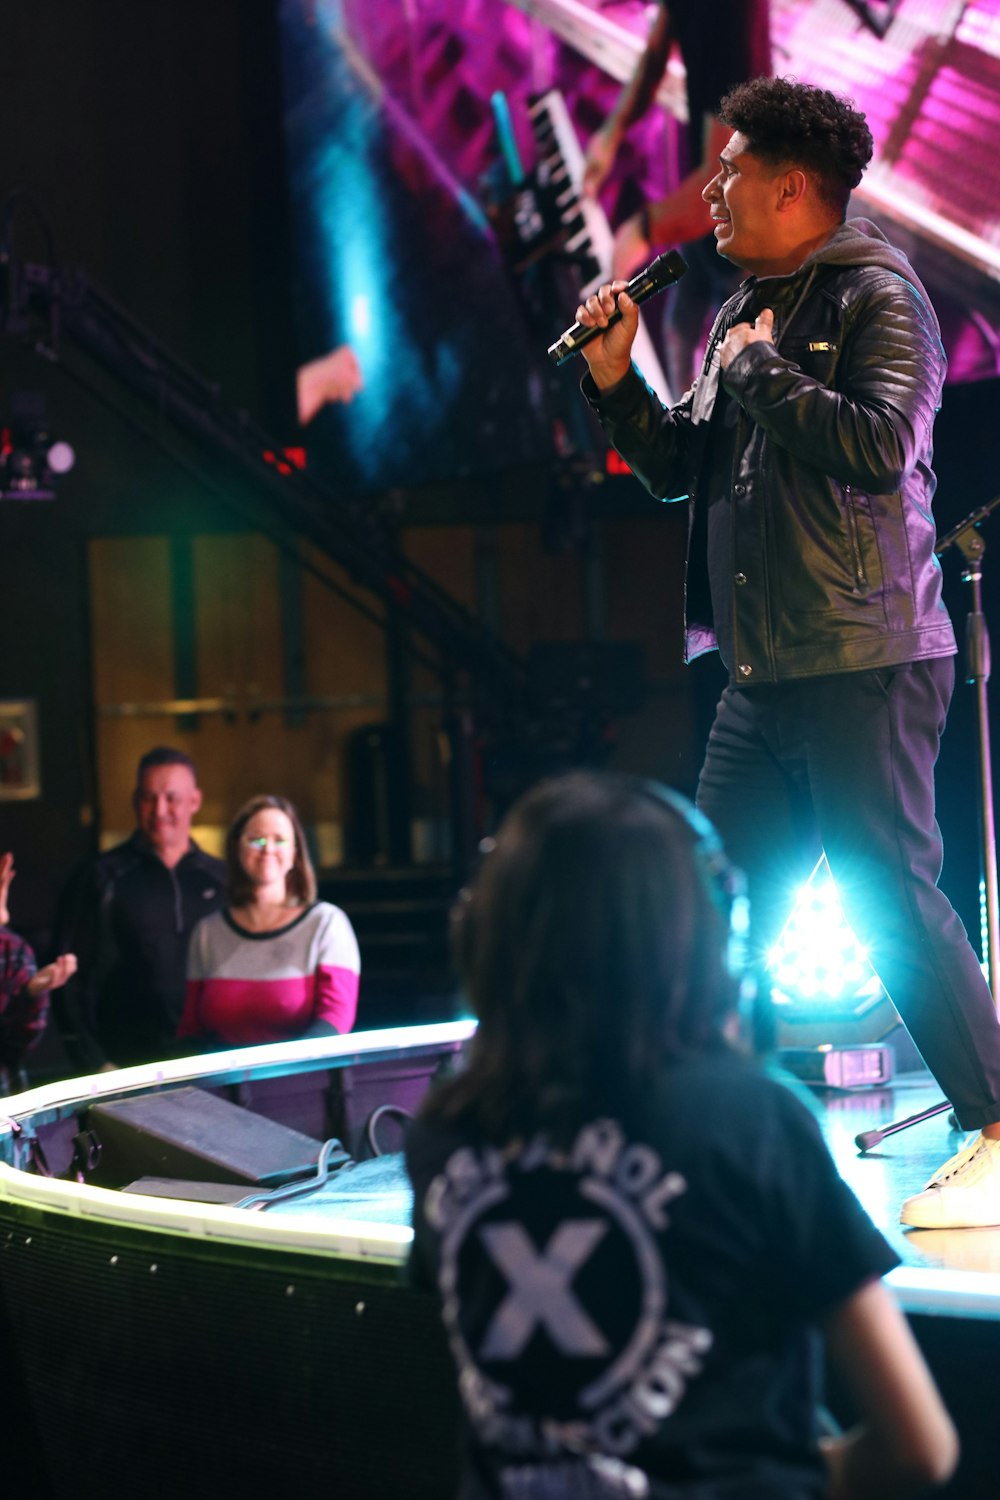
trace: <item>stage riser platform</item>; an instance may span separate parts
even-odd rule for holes
[[[6,1102],[0,1121],[0,1368],[5,1372],[5,1478],[33,1500],[71,1500],[86,1491],[107,1500],[202,1500],[224,1493],[329,1494],[356,1500],[442,1500],[455,1492],[460,1434],[454,1376],[434,1298],[405,1284],[410,1195],[398,1153],[365,1157],[370,1114],[384,1103],[412,1111],[438,1066],[449,1066],[474,1029],[469,1022],[233,1052],[46,1087]],[[943,1115],[890,1138],[867,1157],[857,1154],[854,1134],[925,1109],[937,1093],[925,1075],[863,1093],[809,1095],[839,1167],[904,1261],[887,1280],[911,1321],[963,1438],[963,1461],[946,1500],[996,1500],[1000,1452],[990,1376],[1000,1359],[1000,1230],[902,1233],[897,1206],[956,1145]],[[207,1090],[212,1109],[244,1107],[280,1125],[323,1133],[335,1119],[359,1160],[294,1200],[271,1201],[264,1212],[199,1201],[195,1182],[185,1198],[157,1198],[74,1181],[74,1139],[101,1125],[102,1105],[182,1088]],[[854,1415],[831,1385],[830,1408],[845,1425]]]

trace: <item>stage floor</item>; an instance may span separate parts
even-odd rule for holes
[[[856,1136],[927,1110],[940,1102],[940,1092],[926,1071],[901,1074],[890,1086],[849,1092],[808,1088],[793,1079],[788,1080],[813,1107],[841,1173],[904,1262],[888,1279],[908,1312],[1000,1320],[1000,1229],[906,1230],[897,1221],[902,1200],[921,1189],[929,1177],[967,1138],[951,1127],[949,1110],[888,1137],[863,1155],[855,1143]],[[357,1164],[332,1176],[326,1185],[302,1197],[272,1203],[267,1217],[313,1215],[330,1225],[340,1218],[362,1223],[408,1225],[412,1200],[401,1156],[395,1155]]]
[[[890,1278],[909,1311],[960,1311],[969,1316],[1000,1318],[1000,1277],[990,1273],[1000,1272],[1000,1228],[949,1230],[904,1229],[897,1220],[902,1200],[921,1190],[936,1169],[964,1143],[968,1136],[952,1127],[948,1110],[888,1137],[867,1153],[859,1153],[855,1136],[921,1113],[942,1101],[940,1090],[925,1071],[901,1074],[890,1086],[853,1092],[811,1091],[825,1138],[843,1176],[904,1263]]]

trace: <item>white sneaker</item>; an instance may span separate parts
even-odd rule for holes
[[[905,1200],[900,1209],[900,1222],[911,1227],[932,1229],[967,1228],[1000,1226],[1000,1140],[989,1139],[980,1134],[973,1138],[935,1173],[921,1192]]]

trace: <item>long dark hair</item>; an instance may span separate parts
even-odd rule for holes
[[[541,783],[514,804],[471,889],[458,901],[453,919],[454,950],[460,977],[479,1023],[465,1070],[435,1090],[424,1105],[425,1118],[447,1121],[467,1118],[495,1142],[539,1128],[571,1129],[597,1111],[620,1114],[657,1077],[667,1059],[723,1045],[724,1026],[735,1010],[738,985],[730,965],[731,907],[737,877],[708,821],[679,795],[640,778],[579,772]]]
[[[294,805],[283,797],[267,794],[251,797],[237,812],[227,832],[225,844],[225,856],[227,876],[227,892],[230,905],[238,908],[252,897],[253,885],[243,867],[240,857],[240,842],[246,825],[255,814],[265,809],[275,809],[287,815],[293,829],[296,847],[295,860],[286,877],[286,896],[291,901],[311,906],[316,900],[317,890],[315,874],[309,855],[303,826]]]

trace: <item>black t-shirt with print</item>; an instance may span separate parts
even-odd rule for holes
[[[826,1491],[816,1440],[816,1412],[822,1398],[817,1322],[825,1312],[899,1261],[840,1178],[810,1112],[787,1086],[729,1054],[689,1060],[665,1070],[662,1086],[625,1125],[595,1118],[559,1151],[544,1136],[498,1149],[468,1133],[416,1122],[407,1141],[407,1162],[414,1188],[413,1279],[438,1291],[468,1423],[468,1461],[463,1496],[529,1500],[561,1496],[750,1497],[815,1497]]]

